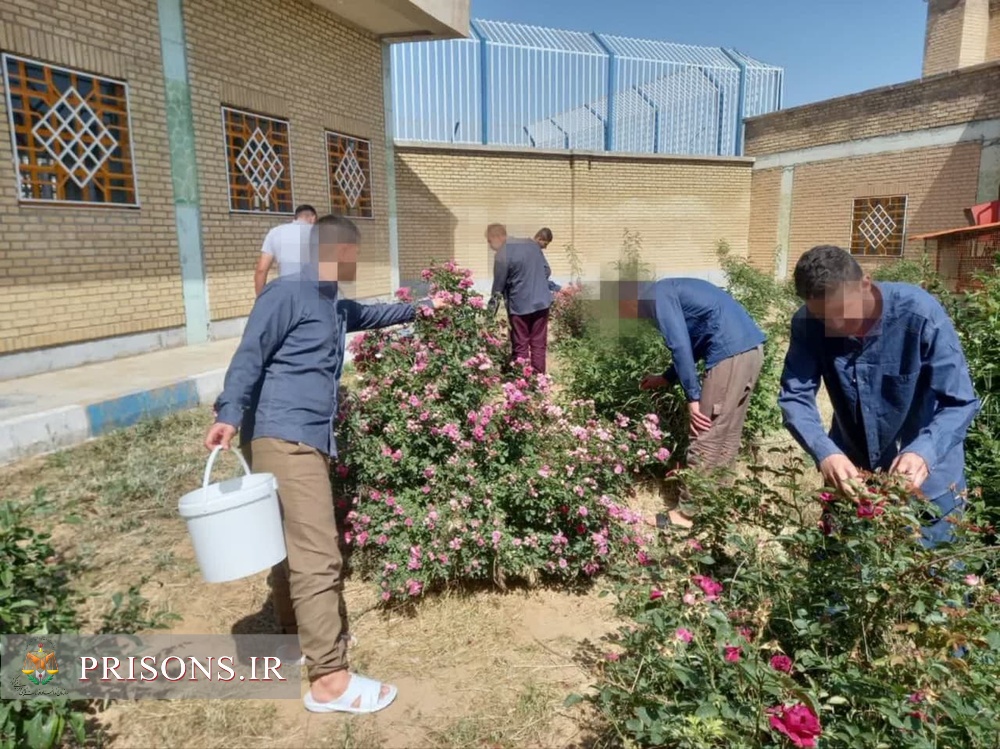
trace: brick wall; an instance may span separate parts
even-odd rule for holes
[[[755,156],[871,137],[964,123],[1000,117],[1000,63],[992,62],[926,79],[878,89],[749,119],[746,126],[746,154]]]
[[[582,259],[586,277],[595,278],[619,255],[623,229],[641,232],[643,258],[660,273],[679,273],[716,268],[714,249],[719,239],[726,239],[737,254],[746,255],[750,196],[751,164],[744,160],[707,160],[672,158],[629,158],[561,153],[496,151],[479,149],[397,146],[397,170],[401,280],[413,280],[431,259],[452,259],[475,272],[477,278],[490,276],[491,267],[483,233],[488,222],[505,222],[511,235],[531,236],[540,228],[547,225],[556,236],[548,253],[554,276],[566,276],[570,273],[564,246],[572,243]]]
[[[205,262],[212,320],[238,317],[248,313],[253,301],[253,272],[266,231],[289,217],[230,213],[221,104],[290,120],[294,203],[311,203],[322,213],[330,209],[325,130],[332,130],[371,140],[375,219],[357,221],[364,237],[356,293],[361,297],[389,292],[389,271],[381,48],[377,39],[344,24],[337,17],[305,0],[186,0],[184,7],[200,181]]]
[[[163,80],[155,0],[122,3],[111,0],[4,0],[0,5],[0,50],[52,64],[124,80],[129,84],[132,139],[140,208],[19,205],[5,97],[0,96],[0,241],[0,354],[183,325],[184,318],[165,122]]]
[[[989,28],[987,40],[986,55],[986,60],[991,61],[1000,60],[1000,0],[990,0],[989,13]]]
[[[923,76],[932,76],[962,67],[981,63],[986,59],[985,55],[989,28],[989,0],[928,0],[928,11],[923,70]]]
[[[801,254],[816,244],[831,243],[846,247],[850,244],[852,206],[855,197],[907,195],[907,236],[965,225],[964,209],[975,204],[981,146],[974,142],[950,147],[928,148],[861,158],[799,165],[795,167],[790,235],[789,273]],[[761,171],[761,193],[766,197],[765,187],[780,170]],[[923,250],[922,244],[910,242],[906,245],[905,255],[919,255]],[[763,245],[757,244],[751,246],[751,258],[757,258]],[[869,259],[864,262],[868,267],[890,260]]]
[[[768,170],[755,170],[752,176],[751,199],[748,239],[748,257],[755,266],[767,272],[775,268],[775,258],[778,247],[778,229],[780,193],[782,169],[770,169]]]

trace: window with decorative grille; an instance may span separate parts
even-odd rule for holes
[[[327,142],[331,211],[354,218],[373,218],[371,147],[370,141],[347,135],[328,131],[326,135]]]
[[[856,255],[873,256],[901,256],[904,248],[907,196],[858,198],[854,200],[852,216],[851,253]]]
[[[2,54],[2,61],[19,197],[22,202],[37,202],[136,207],[138,201],[131,143],[127,83],[8,54]]]
[[[290,156],[289,121],[226,107],[222,107],[230,198],[230,210],[234,212],[269,212],[293,214],[292,172]]]

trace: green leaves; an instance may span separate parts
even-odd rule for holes
[[[664,539],[664,546],[648,568],[624,570],[619,585],[620,612],[630,618],[615,638],[617,661],[603,665],[599,684],[601,712],[623,735],[640,746],[789,746],[788,738],[772,729],[768,711],[779,706],[807,709],[820,720],[822,749],[968,747],[972,749],[995,749],[1000,727],[996,698],[1000,685],[1000,593],[997,589],[995,549],[978,545],[978,536],[964,524],[957,525],[958,545],[926,550],[912,536],[915,507],[903,489],[882,476],[871,478],[870,492],[886,505],[883,516],[859,519],[854,504],[842,497],[831,503],[835,532],[829,537],[815,527],[816,497],[801,487],[785,499],[782,533],[770,536],[760,525],[771,520],[750,510],[776,482],[777,469],[753,470],[728,488],[706,481],[697,498],[705,501],[694,532],[703,550]],[[689,598],[694,575],[709,575],[725,585],[720,599]],[[716,733],[701,731],[713,720],[721,721],[725,744]],[[787,516],[801,512],[803,522],[792,528]],[[974,504],[967,523],[982,522]],[[693,635],[682,643],[676,634],[682,628]],[[653,587],[662,593],[652,604],[647,597]],[[727,657],[738,646],[740,658]]]

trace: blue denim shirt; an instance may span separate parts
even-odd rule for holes
[[[937,300],[920,287],[899,283],[875,284],[883,303],[881,318],[864,338],[826,337],[823,322],[810,316],[803,306],[792,319],[790,344],[783,370],[779,400],[787,429],[818,464],[831,454],[842,453],[862,470],[887,470],[900,452],[913,452],[925,460],[930,474],[921,491],[932,500],[964,487],[964,438],[979,407],[961,345],[951,321]],[[832,430],[826,434],[816,403],[816,393],[822,380],[834,408]]]
[[[697,362],[703,360],[708,370],[727,358],[752,350],[764,343],[767,338],[743,306],[725,291],[714,284],[700,279],[686,278],[668,278],[646,285],[640,289],[640,317],[653,320],[671,352],[673,362],[665,375],[670,382],[679,381],[690,403],[701,399],[701,384],[698,377]]]
[[[549,280],[551,273],[550,267],[540,246],[533,240],[512,238],[495,254],[492,296],[503,295],[506,301],[508,314],[517,315],[525,315],[544,310],[549,309],[552,303],[553,295]]]
[[[222,393],[216,402],[217,421],[239,427],[243,443],[258,437],[269,437],[308,445],[328,455],[336,456],[336,445],[333,431],[338,410],[339,379],[343,368],[347,332],[382,328],[411,321],[415,316],[415,306],[408,304],[361,304],[352,300],[338,298],[337,283],[323,283],[299,274],[281,277],[267,285],[258,298],[249,316],[241,342],[228,368]]]

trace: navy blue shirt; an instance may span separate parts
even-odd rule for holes
[[[503,295],[506,301],[508,314],[517,315],[525,315],[547,309],[552,305],[553,292],[549,285],[550,267],[540,246],[535,240],[510,238],[495,256],[492,295]]]
[[[668,381],[679,380],[689,402],[699,401],[701,396],[701,384],[698,377],[697,362],[704,361],[708,370],[727,358],[749,351],[763,344],[767,338],[743,306],[722,289],[707,281],[689,278],[668,278],[644,286],[640,292],[640,317],[653,319],[672,355],[672,363],[666,374]]]
[[[347,333],[381,328],[413,321],[416,307],[409,304],[361,304],[352,300],[338,298],[337,283],[326,283],[297,274],[278,278],[265,287],[251,310],[241,342],[226,373],[223,391],[216,402],[217,421],[238,427],[243,443],[262,436],[308,445],[328,455],[336,456],[336,445],[333,431],[338,410],[339,380],[343,366]]]
[[[831,454],[843,454],[862,470],[888,470],[899,453],[913,452],[925,460],[930,473],[921,490],[930,499],[940,498],[954,489],[964,490],[964,439],[979,406],[962,348],[950,318],[935,298],[920,287],[899,283],[883,283],[874,285],[882,299],[882,317],[863,338],[826,337],[823,321],[810,316],[804,306],[793,316],[789,349],[786,357],[779,399],[787,429],[818,464]],[[832,430],[826,433],[816,403],[816,394],[821,380],[829,393],[834,412]]]

